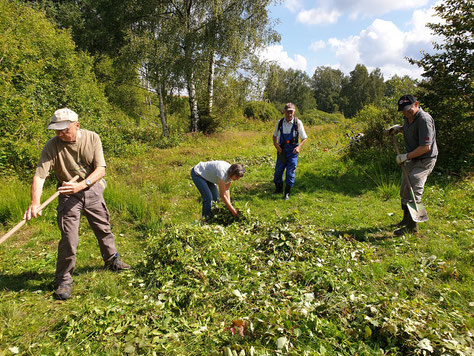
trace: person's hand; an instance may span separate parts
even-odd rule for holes
[[[384,133],[389,134],[397,134],[403,131],[403,126],[398,125],[394,125],[384,131],[386,132]]]
[[[42,215],[42,211],[38,211],[40,204],[31,204],[26,211],[23,218],[27,220],[28,221],[32,219],[33,218],[37,218],[37,217]]]
[[[408,159],[407,156],[408,154],[406,153],[404,154],[398,154],[396,157],[397,164],[399,164],[399,165],[406,161]]]
[[[282,153],[282,151],[283,151],[281,147],[278,143],[274,146],[276,147],[278,153]]]
[[[61,184],[63,185],[58,188],[58,192],[60,192],[62,194],[67,195],[74,194],[84,189],[84,184],[83,182],[79,183],[75,182],[64,182]]]
[[[300,151],[300,146],[296,146],[293,151],[294,154],[298,154]]]
[[[234,208],[231,212],[233,216],[237,216],[238,214],[238,210]]]

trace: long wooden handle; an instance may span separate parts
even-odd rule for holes
[[[1,244],[14,234],[17,231],[25,224],[27,220],[25,218],[21,221],[4,235],[0,238],[0,244]],[[50,197],[39,206],[38,212],[42,211],[46,206],[50,203],[58,196],[59,196],[60,192],[57,191]],[[79,178],[79,175],[75,175],[69,182],[70,183],[76,182]]]
[[[416,203],[415,195],[413,189],[407,172],[405,167],[403,163],[401,164],[400,164],[402,171],[408,184],[413,201]],[[392,136],[395,147],[398,156],[400,153],[396,138],[394,134],[392,134]]]
[[[397,141],[395,135],[396,134],[392,134],[392,138],[394,143],[397,154],[398,156],[400,153]]]

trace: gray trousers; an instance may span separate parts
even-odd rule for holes
[[[415,198],[417,203],[421,202],[425,184],[428,176],[432,171],[435,165],[436,161],[436,157],[432,158],[427,158],[411,160],[405,162],[404,166],[407,172],[414,192]],[[400,190],[401,202],[404,206],[405,205],[412,201],[409,185],[406,180],[404,175],[402,172],[402,181]]]
[[[78,235],[81,211],[83,211],[98,241],[102,257],[105,263],[112,261],[117,252],[115,245],[115,238],[111,231],[110,224],[110,216],[104,200],[103,195],[106,185],[105,180],[102,179],[90,188],[71,195],[59,195],[59,200],[57,210],[57,220],[58,226],[61,232],[61,239],[58,246],[58,255],[55,279],[56,279],[56,286],[73,283],[72,274],[74,270],[76,261],[76,253],[79,240]]]

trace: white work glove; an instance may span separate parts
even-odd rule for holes
[[[407,161],[408,157],[407,159],[407,153],[403,153],[405,154],[398,154],[396,157],[397,164],[399,164],[399,165],[406,161]]]
[[[397,134],[403,131],[403,126],[401,126],[397,124],[398,125],[394,125],[387,129],[385,131],[386,134]]]

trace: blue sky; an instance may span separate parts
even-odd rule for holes
[[[278,4],[270,7],[270,17],[279,21],[275,28],[281,34],[281,42],[271,46],[261,53],[261,58],[275,61],[285,69],[292,68],[306,71],[311,76],[317,66],[328,66],[339,69],[348,74],[359,63],[365,64],[370,71],[378,67],[382,70],[385,79],[389,79],[394,74],[411,76],[413,78],[420,78],[421,70],[416,66],[410,65],[404,57],[421,58],[420,51],[433,52],[432,40],[439,42],[440,38],[435,38],[425,24],[439,21],[434,15],[433,6],[441,0],[285,0]]]

